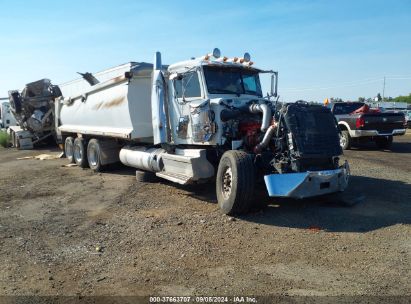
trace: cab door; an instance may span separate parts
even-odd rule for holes
[[[173,95],[173,101],[170,106],[171,106],[170,112],[171,118],[170,123],[172,127],[172,137],[175,144],[191,144],[196,142],[196,138],[193,133],[196,122],[192,119],[196,117],[196,113],[193,113],[193,109],[206,102],[204,91],[200,82],[200,75],[198,71],[190,71],[178,75],[172,79]]]

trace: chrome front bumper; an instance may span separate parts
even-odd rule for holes
[[[348,184],[350,173],[348,162],[346,161],[344,165],[335,170],[315,171],[309,171],[302,173],[273,174],[264,176],[266,187],[270,197],[284,197],[297,198],[301,199],[336,192],[344,191]]]
[[[353,130],[349,131],[351,137],[364,137],[383,136],[387,136],[404,135],[406,131],[406,129],[395,129],[391,132],[387,132],[389,133],[384,132],[380,132],[377,130]]]

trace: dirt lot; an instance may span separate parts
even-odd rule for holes
[[[326,198],[299,201],[291,200],[267,200],[269,207],[238,218],[225,217],[218,210],[213,185],[181,187],[165,182],[152,184],[135,182],[134,171],[119,165],[102,174],[95,174],[90,170],[63,166],[67,160],[15,160],[19,157],[49,153],[49,150],[33,151],[0,150],[0,295],[298,295],[411,295],[411,134],[394,140],[393,152],[378,150],[370,145],[346,152],[344,157],[350,161],[353,177],[343,200],[347,202],[360,198],[355,206],[349,207],[334,199]]]

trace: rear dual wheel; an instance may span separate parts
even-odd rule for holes
[[[84,138],[79,138],[67,137],[65,141],[64,151],[66,156],[70,163],[76,163],[80,167],[85,168],[88,166],[93,170],[97,172],[102,171],[103,167],[101,160],[101,156],[102,150],[100,141],[97,139],[92,139],[87,142]]]
[[[77,137],[74,141],[73,148],[73,154],[74,160],[77,165],[82,168],[86,168],[88,164],[87,160],[86,147],[85,149],[86,142],[84,138]]]
[[[95,139],[91,139],[88,143],[87,150],[87,156],[89,167],[96,172],[98,172],[102,171],[103,167],[101,160],[101,150],[102,152],[101,146],[99,140]]]
[[[66,157],[69,161],[69,163],[74,163],[74,141],[73,137],[68,137],[65,139],[64,150]]]

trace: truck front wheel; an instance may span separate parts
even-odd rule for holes
[[[232,150],[224,153],[219,163],[216,181],[216,188],[218,204],[223,213],[231,215],[245,213],[249,210],[253,196],[255,183],[255,168],[251,156],[245,152]]]
[[[85,140],[86,139],[77,137],[74,141],[73,155],[74,157],[75,162],[78,166],[82,168],[86,168],[87,166],[87,158],[85,146]]]
[[[349,134],[349,131],[345,130],[342,130],[340,136],[340,144],[342,149],[345,150],[349,150],[351,148],[352,140]]]

